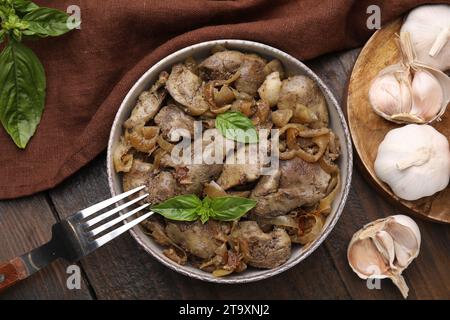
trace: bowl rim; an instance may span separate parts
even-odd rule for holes
[[[273,269],[261,270],[256,274],[234,279],[223,277],[214,277],[211,275],[203,275],[192,272],[184,266],[177,265],[175,262],[166,261],[155,253],[144,242],[136,232],[134,228],[129,231],[133,237],[143,249],[162,264],[171,269],[186,276],[200,280],[214,283],[233,284],[253,282],[269,278],[279,274],[293,267],[305,259],[317,249],[328,236],[333,229],[340,217],[344,208],[349,194],[352,177],[353,159],[353,152],[352,143],[348,126],[346,122],[344,114],[337,101],[334,95],[317,74],[299,60],[283,51],[268,45],[258,42],[248,40],[230,39],[218,39],[201,42],[185,47],[166,56],[153,65],[144,73],[139,78],[129,90],[116,113],[110,132],[107,149],[107,165],[108,183],[111,194],[116,195],[112,176],[116,173],[112,165],[112,148],[115,141],[113,138],[115,131],[122,128],[119,118],[126,108],[128,101],[133,94],[142,84],[151,73],[168,63],[172,58],[185,53],[206,47],[216,45],[225,44],[260,48],[282,57],[300,66],[308,76],[312,78],[319,86],[326,97],[332,104],[339,117],[339,122],[342,128],[347,148],[347,168],[345,181],[341,181],[342,193],[342,197],[331,220],[319,237],[309,244],[307,248],[296,257]]]

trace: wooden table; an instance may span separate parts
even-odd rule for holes
[[[351,270],[347,263],[346,256],[347,245],[353,233],[366,223],[375,219],[402,212],[384,200],[366,181],[359,170],[354,168],[352,187],[346,207],[338,223],[326,241],[306,260],[281,275],[259,282],[240,285],[218,285],[191,279],[176,273],[162,265],[141,249],[130,235],[126,234],[87,257],[78,264],[81,268],[83,277],[81,290],[69,290],[66,286],[68,264],[62,261],[56,263],[2,294],[0,299],[351,299],[401,299],[400,292],[387,280],[381,281],[381,290],[368,290],[365,281],[359,279]],[[105,166],[105,153],[55,189],[17,200],[0,201],[0,261],[9,259],[48,241],[52,224],[78,210],[110,196]],[[437,224],[416,219],[422,233],[422,246],[420,254],[404,274],[410,287],[410,299],[450,299],[450,226]],[[359,50],[353,50],[320,58],[307,63],[330,87],[340,102],[344,96],[346,83]]]

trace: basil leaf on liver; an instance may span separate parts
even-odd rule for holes
[[[224,137],[228,139],[243,143],[258,143],[258,135],[256,130],[251,120],[240,112],[232,111],[217,115],[215,123],[216,127]]]
[[[206,223],[210,218],[221,221],[230,221],[237,220],[250,210],[256,205],[256,201],[250,199],[238,197],[229,197],[211,198],[207,197],[202,201],[195,195],[182,195],[167,200],[164,202],[153,207],[152,210],[160,214],[169,220],[184,221],[194,221],[200,219],[201,223]]]
[[[237,220],[250,210],[255,207],[256,201],[251,199],[239,197],[234,197],[230,196],[228,197],[221,197],[212,199],[210,204],[211,212],[211,218],[222,221],[230,221]]]
[[[44,106],[46,85],[45,72],[41,63],[33,51],[22,44],[11,38],[6,47],[0,55],[0,119],[4,127],[17,146],[24,149],[28,142],[33,135],[40,121]]]
[[[166,218],[171,220],[184,221],[194,221],[198,219],[200,211],[202,207],[202,201],[195,195],[180,195],[167,200],[164,202],[152,207],[152,210],[160,214]]]

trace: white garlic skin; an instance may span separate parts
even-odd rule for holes
[[[394,245],[394,241],[391,235],[387,232],[383,230],[379,230],[372,239],[376,247],[385,259],[385,260],[389,262],[389,267],[394,268],[395,251]]]
[[[430,73],[424,70],[420,70],[415,73],[412,83],[412,101],[413,101],[411,113],[420,117],[426,121],[433,119],[441,110],[444,98],[443,90],[438,80]]]
[[[446,70],[450,69],[450,6],[443,4],[437,5],[424,5],[416,8],[409,13],[401,29],[401,32],[409,32],[416,52],[417,59],[421,62],[441,70]],[[443,45],[435,56],[430,56],[430,51],[436,43],[438,36]]]
[[[400,128],[394,129],[388,132],[379,147],[377,157],[374,164],[374,167],[377,177],[389,185],[395,194],[400,198],[411,201],[419,199],[423,197],[430,196],[446,188],[449,183],[450,177],[450,157],[449,144],[446,137],[441,134],[431,126],[427,125],[410,124]]]

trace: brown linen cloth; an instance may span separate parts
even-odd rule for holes
[[[27,195],[53,187],[78,170],[105,149],[111,126],[116,112],[127,92],[141,75],[161,58],[183,47],[203,41],[222,38],[246,39],[260,42],[279,48],[302,60],[309,59],[325,53],[360,46],[374,32],[366,28],[367,6],[375,4],[380,6],[383,23],[390,21],[425,1],[409,0],[378,1],[372,0],[315,0],[293,1],[259,0],[224,1],[158,0],[35,0],[39,5],[53,7],[64,10],[71,5],[77,5],[81,8],[82,29],[57,38],[48,38],[26,43],[35,50],[46,70],[48,85],[45,111],[36,133],[25,150],[18,150],[4,130],[0,127],[0,198],[5,199]]]

